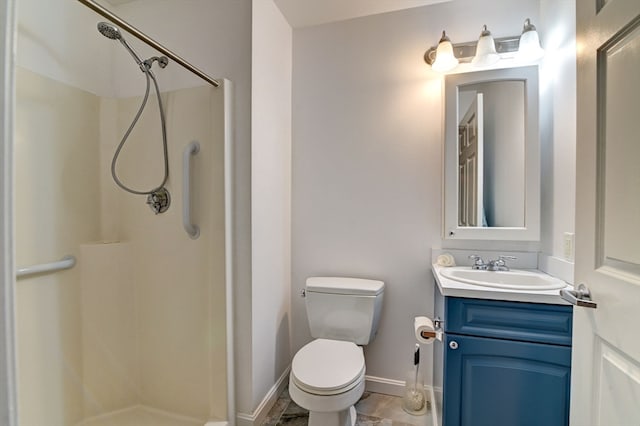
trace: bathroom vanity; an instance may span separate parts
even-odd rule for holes
[[[443,268],[433,265],[436,278],[435,313],[443,322],[444,335],[442,344],[438,343],[435,349],[435,368],[443,372],[442,426],[474,425],[509,426],[553,426],[568,425],[569,417],[572,327],[572,307],[564,303],[558,295],[558,290],[524,291],[476,286],[448,279],[437,273]]]
[[[435,290],[435,315],[441,319],[445,337],[434,346],[434,388],[442,387],[442,426],[560,426],[569,424],[572,329],[572,307],[560,297],[559,291],[568,285],[564,281],[535,270],[539,263],[537,253],[524,252],[512,257],[500,252],[482,253],[487,262],[470,250],[458,249],[457,263],[474,263],[474,267],[455,267],[455,261],[432,265],[437,284]],[[449,75],[445,76],[444,201],[443,239],[455,242],[454,247],[460,247],[463,241],[510,241],[523,242],[540,240],[540,160],[538,70],[536,65]]]

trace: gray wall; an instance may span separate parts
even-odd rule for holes
[[[378,337],[365,350],[368,375],[404,381],[415,342],[412,324],[415,315],[432,313],[434,288],[430,268],[430,248],[441,243],[442,177],[442,76],[430,70],[422,58],[424,51],[437,42],[444,27],[455,43],[477,39],[482,24],[489,23],[495,37],[518,34],[525,16],[535,21],[538,15],[538,1],[492,1],[495,8],[465,0],[294,30],[293,71],[292,314],[294,351],[310,341],[304,302],[298,295],[308,275],[340,275],[383,279],[387,286]],[[429,371],[425,383],[432,382]],[[431,364],[430,356],[424,362]]]
[[[546,50],[545,58],[540,67],[541,93],[540,106],[541,134],[541,160],[542,164],[541,177],[541,199],[542,209],[541,222],[542,252],[557,259],[563,259],[563,232],[574,232],[576,170],[576,65],[575,12],[576,2],[572,0],[541,0],[541,26],[537,27],[541,35],[541,42]],[[573,253],[567,260],[573,262]],[[567,265],[569,270],[573,271],[572,264]]]
[[[290,326],[291,217],[291,114],[292,29],[272,0],[258,0],[253,2],[252,69],[252,154],[251,162],[252,210],[252,377],[253,394],[252,409],[258,407],[264,397],[291,363]]]

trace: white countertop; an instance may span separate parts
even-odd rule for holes
[[[450,279],[443,276],[438,272],[446,267],[433,264],[432,271],[440,291],[443,296],[498,300],[551,304],[564,305],[571,305],[560,297],[558,289],[552,290],[540,290],[536,291],[530,290],[506,289],[469,284]],[[568,283],[566,287],[573,288]],[[535,272],[544,273],[539,271]]]

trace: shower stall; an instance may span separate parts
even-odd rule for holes
[[[15,283],[18,409],[20,426],[205,426],[234,424],[231,265],[231,82],[211,78],[121,17],[91,0],[18,0],[18,65],[15,70],[15,261],[19,273]]]

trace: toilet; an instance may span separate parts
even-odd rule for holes
[[[306,280],[305,293],[305,303],[311,335],[315,340],[302,347],[293,358],[289,383],[289,393],[294,402],[309,411],[309,426],[354,426],[356,419],[356,412],[354,405],[362,396],[365,386],[365,362],[362,346],[373,340],[377,331],[384,291],[384,282],[375,280],[338,277],[311,277]]]

